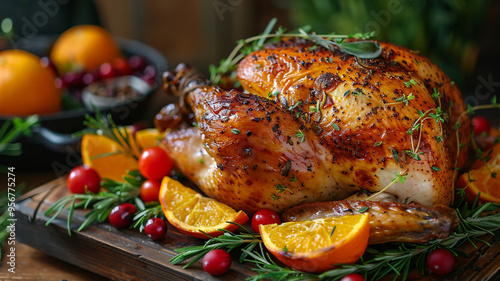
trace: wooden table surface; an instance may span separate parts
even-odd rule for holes
[[[48,255],[38,250],[21,243],[16,243],[15,247],[16,259],[16,263],[15,274],[8,271],[9,265],[6,264],[7,244],[2,249],[2,263],[0,269],[0,280],[27,280],[31,281],[38,280],[51,280],[85,281],[92,280],[99,281],[110,280],[101,276]],[[18,182],[24,182],[29,189],[39,186],[57,177],[52,171],[32,171],[19,173],[16,176]]]

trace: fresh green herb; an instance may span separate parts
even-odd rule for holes
[[[399,158],[398,154],[399,154],[397,150],[393,148],[391,148],[391,150],[393,157],[397,164],[398,163],[399,165]]]
[[[350,94],[350,90],[347,90],[343,95],[343,97],[345,97]]]
[[[296,108],[300,105],[302,105],[302,101],[300,100],[298,101],[294,104],[295,105],[289,107],[288,110],[290,110],[290,111]]]
[[[363,206],[365,207],[360,208],[358,211],[359,213],[363,213],[367,211],[368,209],[369,211],[369,207]]]
[[[278,196],[273,193],[272,195],[271,193],[271,197],[273,201],[277,200],[281,198],[282,197],[278,195]]]
[[[285,252],[288,252],[288,249],[286,245],[283,247],[283,251]]]
[[[396,173],[396,178],[393,179],[393,181],[398,181],[402,184],[404,183],[408,174],[409,173]]]
[[[305,134],[302,132],[303,131],[299,129],[295,136],[300,139],[301,144],[303,141],[304,143],[305,138]]]
[[[404,82],[404,85],[407,87],[411,87],[413,85],[417,85],[416,81],[414,79],[410,79],[409,81]]]
[[[234,128],[230,130],[232,131],[231,132],[234,134],[240,134],[240,130]]]
[[[288,188],[280,184],[278,184],[276,188],[277,192],[278,190],[278,194],[279,194],[285,191],[286,190],[290,192],[290,194],[293,194],[293,191],[292,191]]]
[[[38,126],[39,122],[39,119],[37,115],[27,117],[24,119],[17,117],[10,119],[6,120],[3,124],[0,129],[0,155],[17,156],[21,155],[22,151],[21,143],[14,142],[22,135],[29,137],[31,136],[33,127]]]
[[[410,150],[406,150],[405,153],[412,158],[419,161],[422,159],[418,156],[425,153],[422,152],[420,152],[414,153],[414,152]]]
[[[316,106],[310,106],[309,109],[310,112],[314,113],[319,111],[319,108]]]
[[[203,158],[199,158],[198,161],[201,165],[202,164],[204,163],[204,159]]]
[[[86,209],[93,208],[90,212],[85,215],[85,221],[79,227],[77,231],[80,231],[95,222],[102,222],[106,220],[112,208],[123,202],[134,200],[137,206],[138,196],[140,192],[140,187],[145,179],[140,175],[139,171],[130,171],[127,176],[123,177],[126,182],[119,182],[108,179],[104,180],[102,187],[107,190],[96,194],[91,193],[83,194],[75,194],[61,198],[46,210],[45,215],[50,218],[45,225],[47,226],[65,210],[68,210],[67,224],[68,234],[71,235],[71,227],[72,215],[75,209],[81,208]],[[67,207],[69,203],[71,207]]]
[[[445,120],[443,118],[443,113],[440,107],[437,107],[436,109],[436,113],[432,113],[432,112],[429,113],[429,117],[433,118],[437,122],[444,122]]]
[[[497,173],[496,172],[492,172],[490,175],[491,177],[496,179]]]
[[[409,103],[409,101],[414,99],[416,97],[411,93],[407,96],[404,94],[400,97],[393,100],[397,103],[399,103],[400,102],[407,106]],[[395,104],[393,103],[389,103],[385,105]]]
[[[413,264],[423,273],[425,266],[425,257],[436,248],[445,248],[455,253],[461,253],[460,246],[465,243],[470,243],[475,246],[474,241],[485,242],[481,238],[486,234],[492,235],[500,229],[500,212],[493,212],[500,209],[500,204],[488,203],[479,207],[458,202],[456,206],[460,222],[458,227],[446,238],[433,240],[422,244],[413,244],[403,243],[389,249],[383,245],[374,245],[367,248],[365,253],[358,263],[352,264],[341,264],[338,268],[319,274],[306,273],[276,264],[265,249],[258,235],[250,233],[246,228],[244,233],[237,234],[224,230],[224,235],[211,239],[203,245],[192,246],[175,250],[180,253],[170,261],[175,264],[193,258],[183,268],[190,266],[200,259],[209,251],[217,248],[226,249],[230,251],[241,248],[240,262],[246,261],[255,265],[252,269],[258,274],[247,279],[251,281],[266,280],[316,280],[320,281],[337,280],[350,273],[355,273],[365,276],[369,276],[371,280],[378,280],[383,277],[392,274],[404,281],[408,279],[408,275]]]
[[[138,159],[136,155],[133,150],[132,145],[130,140],[131,136],[128,131],[125,127],[118,127],[111,117],[111,114],[107,114],[106,119],[97,108],[94,108],[95,114],[95,118],[88,114],[85,115],[85,119],[83,123],[87,128],[72,135],[75,137],[83,136],[85,134],[91,134],[102,135],[107,137],[114,141],[121,149],[115,152],[111,152],[114,154],[119,153],[128,155],[136,159]],[[97,157],[101,157],[99,154]]]
[[[440,97],[441,97],[439,92],[438,92],[436,88],[433,88],[433,92],[431,96],[432,98],[436,100],[440,99]]]
[[[158,218],[156,217],[164,218],[164,215],[161,206],[158,202],[154,202],[156,203],[148,203],[147,207],[146,207],[141,210],[135,215],[133,219],[135,222],[133,226],[133,228],[135,228],[139,227],[139,232],[143,232],[146,222],[151,218]],[[136,205],[141,206],[141,203]]]
[[[295,176],[295,175],[294,173],[290,179],[290,182],[297,182],[297,180]]]
[[[376,147],[382,145],[382,141],[378,141],[380,142],[377,142],[373,145]]]
[[[335,123],[332,123],[331,126],[332,126],[334,130],[340,131],[340,130],[339,126]]]
[[[336,227],[335,225],[332,229],[331,234],[330,232],[330,237],[331,237],[336,229]]]
[[[218,84],[223,74],[234,72],[239,62],[247,55],[255,51],[261,50],[265,44],[275,43],[282,37],[288,37],[305,38],[311,40],[316,44],[324,47],[330,50],[334,50],[333,45],[335,45],[346,53],[364,59],[369,59],[378,57],[381,53],[382,49],[380,45],[376,42],[371,41],[353,42],[346,42],[345,39],[350,38],[369,39],[374,33],[368,33],[349,35],[338,35],[332,34],[320,35],[306,33],[310,27],[303,27],[287,34],[283,28],[279,27],[275,33],[271,33],[278,19],[273,18],[268,24],[262,34],[245,39],[237,41],[237,45],[232,51],[226,59],[221,60],[219,66],[209,65],[210,77],[211,84]],[[308,48],[314,50],[318,46],[312,46]],[[327,41],[331,39],[340,41]],[[330,57],[330,62],[334,61]]]
[[[432,166],[432,169],[435,171],[441,171],[441,169],[435,166]]]

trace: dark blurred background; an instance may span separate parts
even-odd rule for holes
[[[319,33],[335,32],[341,34],[376,31],[376,39],[395,43],[420,52],[439,65],[462,89],[465,95],[474,94],[479,85],[483,85],[480,90],[487,90],[491,94],[500,87],[500,73],[497,66],[500,61],[499,47],[500,11],[500,1],[411,0],[318,0],[308,1],[292,0],[253,1],[247,0],[186,0],[182,1],[164,0],[94,0],[1,0],[0,5],[0,21],[8,17],[13,19],[12,32],[19,34],[27,30],[26,23],[45,23],[40,11],[44,11],[49,18],[43,26],[35,25],[36,35],[61,33],[70,26],[85,23],[100,24],[116,35],[141,41],[154,47],[166,57],[171,68],[181,62],[188,62],[203,72],[208,72],[208,65],[217,63],[229,54],[236,40],[258,34],[262,31],[271,18],[278,17],[278,24],[290,29],[308,24]]]

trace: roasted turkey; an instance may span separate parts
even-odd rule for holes
[[[237,78],[243,89],[224,89],[209,82],[189,67],[181,64],[175,71],[164,74],[164,89],[181,97],[179,107],[172,107],[158,115],[156,122],[161,129],[168,129],[162,145],[174,161],[177,168],[209,196],[238,209],[251,213],[262,208],[267,208],[280,212],[303,203],[346,199],[347,198],[384,200],[403,203],[412,202],[420,206],[449,205],[452,200],[455,178],[455,167],[463,165],[467,145],[458,152],[458,143],[467,143],[470,121],[465,117],[460,118],[460,128],[452,128],[465,106],[460,91],[436,65],[417,53],[392,44],[380,42],[383,53],[376,59],[362,59],[345,53],[335,45],[333,51],[316,45],[304,39],[287,39],[255,52],[242,59],[237,68]],[[182,127],[172,120],[189,112],[194,113],[197,127]],[[384,192],[372,198],[379,190]]]

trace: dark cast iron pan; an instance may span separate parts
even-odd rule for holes
[[[72,137],[73,133],[84,129],[83,121],[86,114],[94,114],[86,109],[74,109],[46,115],[39,115],[40,126],[33,129],[32,137],[20,137],[16,142],[21,142],[23,152],[21,156],[0,156],[0,165],[18,168],[24,170],[53,170],[59,176],[69,171],[73,167],[81,163],[81,158],[78,144],[81,139]],[[116,38],[124,56],[139,55],[145,58],[149,64],[155,65],[157,72],[157,84],[140,99],[106,110],[103,114],[111,114],[114,121],[121,125],[129,125],[140,119],[148,105],[151,97],[161,84],[161,75],[168,67],[165,57],[152,47],[137,41],[121,38]],[[30,41],[23,49],[39,56],[48,56],[51,47],[56,38],[41,37]],[[10,116],[0,116],[0,126],[7,120],[13,118]]]

